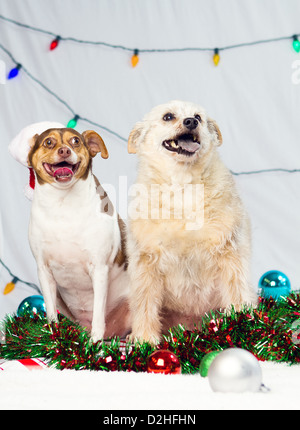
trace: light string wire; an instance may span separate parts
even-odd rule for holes
[[[48,93],[67,108],[71,112],[73,116],[81,120],[99,128],[113,135],[122,141],[127,142],[127,139],[122,136],[109,128],[87,118],[85,118],[77,114],[71,106],[64,100],[37,78],[33,76],[31,72],[22,64],[22,70],[30,79],[36,83],[41,87]],[[230,171],[234,176],[251,175],[274,172],[295,173],[300,173],[300,168],[291,169],[281,168],[269,168],[271,169],[266,169],[247,171],[237,172],[230,170]],[[6,48],[0,42],[0,49],[7,54],[7,55],[15,64],[19,64],[10,51]],[[220,48],[223,49],[227,49],[246,45],[244,44],[237,45],[232,45],[229,47]],[[33,27],[36,31],[45,32],[54,36],[56,34],[40,29],[36,29]],[[275,41],[289,38],[287,37],[283,38],[269,39],[268,42]],[[33,28],[25,24],[17,23],[21,26],[27,28]],[[267,41],[258,41],[251,43],[253,44],[262,43]],[[112,47],[116,47],[118,45],[109,45]],[[4,18],[1,16],[0,14],[0,18]],[[74,39],[77,41],[80,39]],[[123,47],[125,49],[131,49]],[[183,49],[189,49],[188,47]],[[7,20],[11,21],[10,19]]]
[[[37,78],[22,64],[22,70],[30,79],[36,83],[63,105],[71,112],[73,116],[77,116],[81,120],[108,132],[109,133],[115,136],[121,140],[127,143],[127,140],[116,132],[96,122],[77,114],[71,106],[64,100]],[[0,49],[5,52],[8,56],[15,64],[19,64],[11,53],[8,49],[6,49],[0,42]]]
[[[4,16],[0,14],[0,19],[26,29],[45,34],[55,38],[59,37],[60,40],[65,41],[69,41],[82,44],[95,45],[107,47],[114,49],[118,49],[130,52],[135,52],[137,48],[132,48],[121,45],[116,45],[101,41],[95,41],[83,40],[72,37],[68,37],[57,35],[56,33],[25,24]],[[77,116],[81,120],[99,128],[115,136],[122,141],[127,142],[127,140],[119,134],[103,125],[77,114],[70,105],[31,73],[22,63],[22,70],[30,79],[36,83],[59,102],[67,108],[71,112],[73,116]],[[219,51],[223,51],[238,48],[276,42],[293,39],[295,37],[300,37],[300,32],[291,36],[286,36],[241,43],[217,48]],[[139,48],[138,53],[160,53],[173,52],[196,51],[209,51],[214,52],[216,48],[206,47],[185,47],[181,48],[165,48],[145,49]],[[300,169],[271,168],[258,170],[237,172],[230,170],[231,173],[236,176],[247,175],[253,175],[272,172],[299,173]],[[1,258],[0,263],[7,271],[15,282],[20,282],[34,289],[40,294],[42,294],[40,289],[36,284],[22,280],[18,276],[14,275]],[[14,57],[11,52],[0,43],[0,48],[16,65],[19,64]]]
[[[22,283],[32,288],[37,291],[41,296],[42,294],[42,293],[40,289],[36,284],[29,282],[25,281],[21,279],[17,276],[13,274],[6,264],[4,263],[2,259],[0,259],[0,263],[6,270],[15,282],[14,283],[16,284],[18,282]]]
[[[117,49],[124,50],[130,52],[134,52],[137,48],[133,48],[122,45],[117,45],[102,41],[96,41],[84,40],[73,37],[67,37],[59,35],[53,32],[29,25],[4,16],[0,14],[0,19],[13,24],[20,27],[37,32],[44,34],[49,35],[55,38],[59,37],[60,40],[67,41],[71,41],[77,43],[83,44],[96,45],[108,47],[113,49]],[[218,46],[218,50],[221,51],[249,46],[252,46],[260,44],[270,43],[293,39],[293,37],[299,37],[300,33],[296,33],[290,36],[285,36],[273,38],[257,40],[251,42],[247,42],[219,47]],[[184,47],[182,48],[139,48],[138,51],[140,53],[158,53],[173,52],[196,51],[215,51],[216,47]]]
[[[300,172],[300,168],[298,169],[294,169],[276,168],[272,168],[268,169],[265,169],[249,171],[235,172],[231,170],[229,171],[235,176],[250,175],[255,174],[259,174],[273,172],[293,173],[298,173]]]

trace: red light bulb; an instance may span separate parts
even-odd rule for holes
[[[58,36],[51,42],[50,46],[50,50],[54,50],[58,45],[61,38],[62,37]]]

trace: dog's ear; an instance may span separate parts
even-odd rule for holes
[[[130,133],[128,140],[128,153],[133,154],[134,154],[137,152],[138,142],[143,130],[143,123],[139,122],[138,122]]]
[[[208,124],[208,128],[210,132],[214,139],[214,141],[216,144],[216,146],[220,146],[222,144],[223,140],[222,135],[218,126],[216,122],[213,120],[209,118],[208,118],[207,122]]]
[[[97,153],[101,152],[101,157],[105,159],[109,158],[109,154],[105,144],[103,140],[99,134],[94,131],[90,130],[88,130],[81,133],[84,138],[87,147],[91,156],[91,157],[95,157]]]
[[[34,152],[36,148],[37,141],[39,136],[40,135],[36,134],[30,139],[29,144],[29,150],[27,159],[27,163],[29,167],[32,167],[32,157]]]

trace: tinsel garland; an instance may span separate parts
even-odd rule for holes
[[[293,364],[300,363],[300,319],[300,295],[298,291],[278,300],[260,298],[257,308],[245,308],[237,313],[234,309],[226,313],[211,312],[204,317],[200,327],[190,331],[180,325],[169,330],[168,334],[163,336],[163,341],[155,348],[148,343],[127,344],[126,351],[120,351],[120,340],[116,337],[107,342],[92,343],[89,333],[62,315],[59,315],[59,322],[49,324],[44,316],[36,315],[32,317],[27,315],[20,317],[13,315],[7,315],[4,321],[6,342],[0,346],[0,358],[11,360],[15,359],[44,357],[48,364],[59,369],[81,369],[115,371],[133,371],[138,372],[147,370],[147,358],[156,349],[167,349],[171,351],[179,358],[182,368],[182,373],[199,373],[199,365],[204,355],[212,350],[221,350],[231,347],[237,347],[246,349],[254,354],[260,360],[269,360]]]

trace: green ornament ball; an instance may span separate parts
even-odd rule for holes
[[[203,377],[207,377],[209,368],[215,358],[221,351],[217,350],[216,351],[212,351],[206,354],[202,359],[200,363],[199,372],[200,370],[200,375]]]

